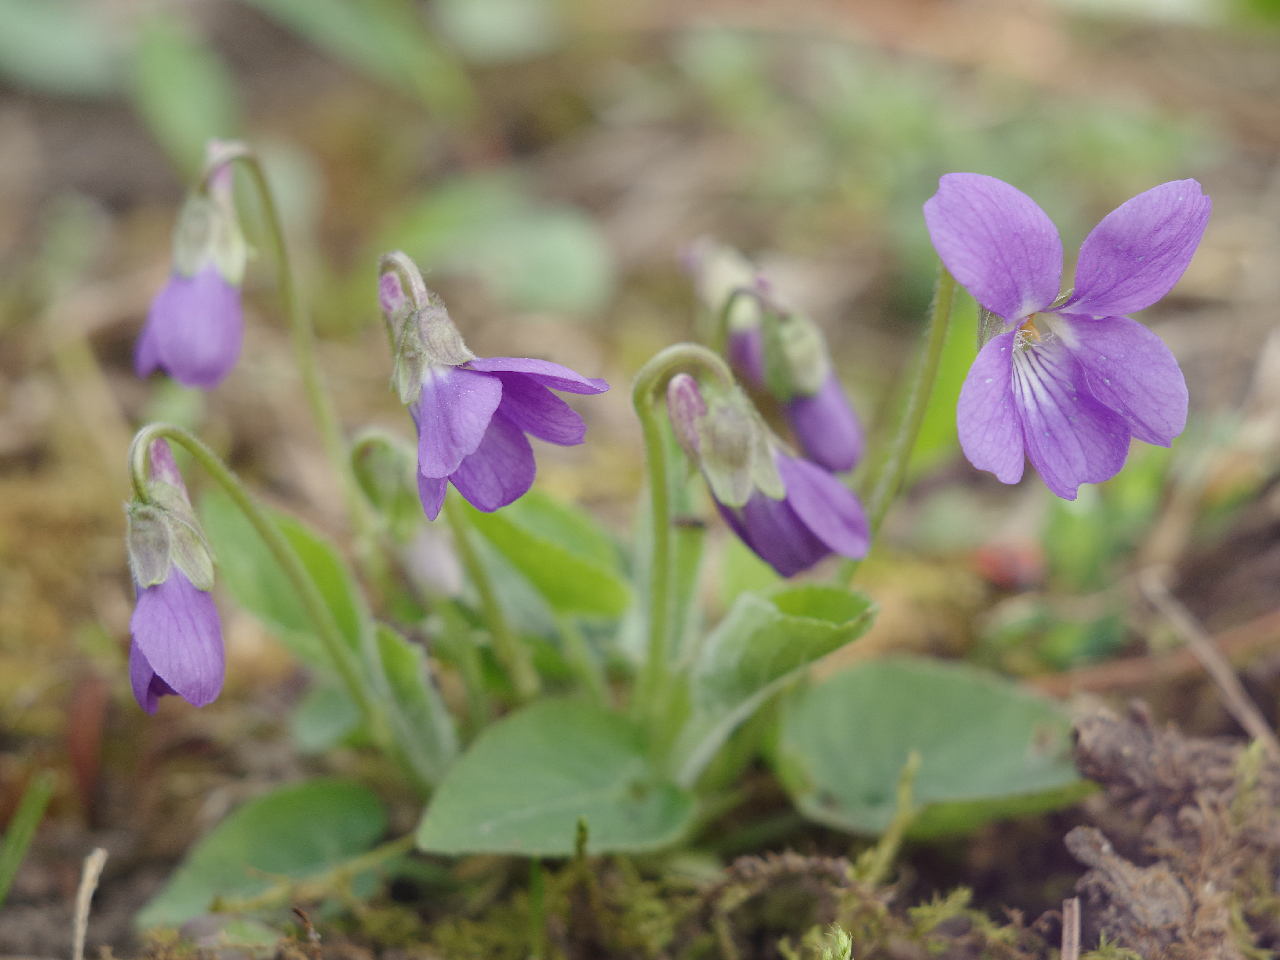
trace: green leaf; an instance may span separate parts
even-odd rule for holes
[[[554,4],[548,0],[435,0],[433,7],[435,18],[452,44],[471,61],[488,64],[506,62],[546,53],[554,47],[561,38],[561,27],[557,20]]]
[[[355,783],[333,780],[315,780],[287,786],[243,804],[194,846],[159,893],[140,912],[134,922],[141,929],[177,925],[209,911],[218,897],[247,898],[263,892],[281,877],[300,879],[312,876],[370,849],[387,829],[388,818],[380,800],[371,791]]]
[[[216,576],[240,606],[257,617],[267,629],[308,664],[332,670],[329,659],[299,595],[255,529],[225,494],[213,489],[200,500],[200,517],[217,562]],[[340,629],[354,651],[361,652],[363,636],[372,635],[373,622],[363,596],[341,556],[329,542],[300,521],[282,513],[270,513],[273,520],[294,547],[332,611]]]
[[[454,760],[459,747],[452,718],[445,707],[431,678],[425,650],[420,646],[410,643],[389,626],[380,623],[377,628],[377,640],[383,667],[394,701],[395,710],[389,711],[393,723],[397,724],[396,738],[417,774],[428,784],[438,783]]]
[[[325,684],[316,684],[298,703],[290,717],[290,729],[294,742],[303,754],[318,754],[334,747],[356,732],[361,724],[360,710],[343,689]]]
[[[484,513],[466,505],[468,519],[489,543],[531,583],[552,609],[560,613],[620,615],[630,603],[630,589],[619,569],[619,553],[613,541],[587,514],[560,503],[535,490],[499,512]]]
[[[350,0],[246,0],[254,6],[324,50],[381,81],[400,90],[416,93],[439,120],[464,120],[475,114],[476,94],[462,67],[429,35],[413,4],[354,2]]]
[[[680,734],[674,752],[677,783],[691,787],[729,735],[775,693],[799,676],[816,660],[862,635],[873,623],[877,608],[866,595],[835,587],[807,585],[779,590],[767,598],[751,593],[741,593],[728,614],[701,646],[688,678],[691,715]]]
[[[512,176],[487,174],[457,179],[435,188],[380,233],[377,250],[402,249],[428,270],[476,275],[507,306],[518,310],[588,313],[603,307],[613,291],[614,269],[607,243],[587,215],[575,207],[535,202],[521,180]]]
[[[104,18],[99,16],[94,4],[72,0],[0,0],[0,76],[19,85],[55,94],[86,97],[100,97],[110,95],[116,87],[119,73],[119,44]]]
[[[532,856],[570,856],[574,851],[578,820],[586,821],[589,851],[596,853],[654,850],[677,842],[689,825],[695,809],[692,795],[656,778],[646,758],[646,745],[641,731],[623,716],[592,704],[567,701],[545,701],[516,712],[485,731],[455,765],[434,796],[416,833],[420,849],[441,854],[498,853]]]
[[[188,176],[196,174],[203,164],[205,145],[210,138],[232,138],[240,128],[237,88],[230,72],[215,50],[171,16],[161,13],[149,17],[141,27],[133,60],[132,92],[135,108],[148,128],[178,169]]]
[[[56,785],[55,773],[46,770],[35,776],[27,785],[17,808],[0,840],[0,908],[4,904],[12,882],[26,855]]]
[[[919,750],[922,762],[914,786],[915,803],[923,808],[910,830],[915,837],[962,832],[994,817],[1050,809],[1072,801],[1088,788],[1077,778],[1070,756],[1070,720],[1060,706],[1001,678],[963,664],[918,660],[885,660],[856,665],[785,699],[773,759],[774,768],[803,815],[817,822],[855,833],[873,834],[885,829],[894,814],[896,782],[911,750]]]

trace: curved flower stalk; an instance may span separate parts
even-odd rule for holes
[[[958,172],[941,177],[938,191],[923,207],[933,244],[947,269],[1004,328],[981,348],[962,389],[957,412],[960,441],[969,462],[1009,484],[1019,481],[1028,458],[1055,495],[1074,500],[1081,482],[1101,482],[1115,475],[1125,462],[1131,438],[1167,447],[1185,426],[1188,392],[1176,360],[1159,338],[1127,315],[1160,300],[1181,277],[1201,240],[1212,206],[1195,180],[1171,181],[1131,198],[1103,219],[1086,238],[1080,251],[1074,292],[1061,299],[1062,247],[1056,228],[1034,201],[1010,185],[989,176]]]
[[[609,389],[604,380],[587,378],[551,361],[508,357],[478,358],[467,348],[439,298],[425,288],[417,268],[403,253],[383,257],[380,279],[380,301],[392,337],[395,360],[394,382],[402,401],[408,408],[418,433],[418,488],[424,511],[433,520],[440,514],[449,482],[476,508],[489,513],[518,499],[530,489],[537,471],[529,436],[565,446],[582,443],[586,428],[580,416],[551,391],[596,395]]]
[[[224,146],[215,141],[208,146],[210,169],[200,188],[192,192],[183,206],[173,237],[172,275],[152,301],[145,325],[134,347],[134,371],[142,378],[160,368],[184,386],[210,390],[220,384],[236,365],[242,349],[244,324],[240,289],[248,252],[234,206],[231,161],[217,162]]]
[[[166,440],[151,442],[149,452],[150,476],[146,483],[146,500],[135,500],[126,506],[127,544],[131,574],[137,591],[137,602],[130,623],[131,639],[129,669],[134,696],[145,712],[155,713],[160,696],[176,694],[198,708],[217,698],[225,676],[225,656],[220,619],[209,591],[213,585],[213,559],[188,498],[186,488]]]
[[[866,516],[856,497],[834,476],[816,464],[787,455],[775,443],[748,400],[738,389],[719,395],[712,386],[709,400],[705,400],[698,381],[689,373],[679,373],[667,383],[667,411],[677,442],[705,477],[720,514],[743,542],[782,576],[791,576],[808,569],[833,552],[853,560],[865,557],[870,538]]]
[[[735,373],[754,388],[766,392],[778,403],[803,455],[832,473],[852,470],[860,460],[864,449],[863,429],[833,366],[823,332],[809,317],[780,305],[767,282],[738,251],[704,237],[686,248],[681,260],[693,278],[700,301],[718,321],[715,343],[723,342],[723,351]]]

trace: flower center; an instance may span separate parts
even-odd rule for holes
[[[1027,319],[1019,328],[1019,334],[1025,336],[1038,342],[1042,340],[1042,337],[1034,322],[1036,314],[1032,314]],[[1020,335],[1019,339],[1023,338]]]

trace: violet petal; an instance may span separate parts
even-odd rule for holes
[[[536,473],[536,464],[531,446],[521,430],[500,411],[493,417],[481,443],[474,453],[467,457],[449,479],[464,498],[481,511],[492,512],[518,499],[531,487]]]
[[[134,368],[136,376],[140,378],[146,378],[160,366],[160,358],[155,336],[152,314],[154,310],[154,304],[148,313],[148,318],[143,327],[135,344],[133,358]]]
[[[1092,397],[1081,365],[1059,340],[1018,351],[1013,362],[1013,392],[1018,408],[1027,455],[1051,491],[1063,499],[1074,500],[1081,482],[1098,483],[1115,475],[1123,465],[1128,451],[1130,435],[1125,419]]]
[[[973,467],[994,473],[1001,482],[1011,484],[1021,480],[1025,464],[1023,432],[1013,392],[1012,357],[1017,331],[1009,331],[990,340],[978,354],[962,387],[957,408],[957,427],[962,450]]]
[[[239,288],[228,282],[214,264],[208,264],[191,278],[174,274],[152,301],[145,333],[152,337],[159,366],[182,385],[206,390],[215,388],[234,368],[242,349],[244,322]],[[150,359],[150,345],[139,344],[135,367],[143,367],[142,360]]]
[[[160,696],[175,694],[171,687],[156,675],[135,641],[131,641],[129,659],[130,680],[135,699],[143,710],[149,714],[155,714]]]
[[[491,357],[472,360],[468,365],[473,370],[492,373],[518,373],[527,374],[546,387],[575,394],[598,394],[609,390],[608,384],[603,380],[584,377],[566,367],[549,361],[525,358]]]
[[[132,639],[152,671],[176,693],[195,706],[203,706],[213,701],[221,690],[225,672],[225,656],[219,615],[210,594],[195,587],[177,567],[172,567],[168,579],[159,584],[141,589],[130,623]]]
[[[790,577],[811,567],[830,553],[829,548],[815,536],[786,501],[773,500],[757,490],[742,508],[732,509],[717,502],[720,513],[743,542],[782,576]]]
[[[1211,199],[1204,195],[1198,182],[1190,179],[1162,184],[1130,199],[1106,216],[1091,232],[1082,245],[1076,271],[1075,290],[1065,309],[1092,317],[1117,317],[1148,307],[1169,292],[1186,270],[1204,233],[1211,210]]]
[[[503,385],[503,395],[499,411],[522,430],[542,440],[562,445],[574,445],[582,443],[585,436],[586,427],[581,417],[564,401],[527,374],[497,374]]]
[[[785,414],[806,457],[832,472],[841,472],[853,469],[861,457],[864,441],[861,425],[837,376],[831,372],[817,394],[810,397],[796,396],[786,404]]]
[[[786,502],[805,526],[831,551],[852,559],[862,559],[866,555],[870,540],[869,526],[864,512],[856,496],[828,471],[808,461],[789,457],[779,453],[774,458],[786,488]]]
[[[758,388],[764,388],[766,379],[763,332],[758,325],[745,329],[737,330],[730,328],[726,342],[726,356],[733,370],[741,379]]]
[[[428,478],[419,473],[417,479],[420,498],[425,514],[429,520],[434,520],[438,517],[444,501],[448,483],[448,478]]]
[[[1059,293],[1062,268],[1062,245],[1056,228],[1041,208],[1021,191],[993,177],[970,173],[951,173],[940,178],[938,192],[924,204],[924,217],[934,247],[949,272],[983,307],[1008,321],[1020,320],[1051,305]]]
[[[461,367],[430,367],[424,376],[415,421],[419,434],[418,454],[419,470],[426,478],[445,478],[456,471],[465,457],[473,453],[481,443],[502,395],[502,385],[499,378]]]
[[[1125,317],[1097,319],[1060,315],[1068,328],[1064,341],[1083,369],[1090,391],[1096,399],[1123,417],[1134,437],[1145,442],[1167,447],[1185,428],[1188,408],[1188,393],[1183,375],[1173,355],[1161,339],[1139,322]]]

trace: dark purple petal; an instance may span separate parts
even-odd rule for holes
[[[429,520],[434,520],[438,517],[444,501],[448,483],[447,478],[428,478],[419,473],[417,479],[420,498],[425,514]]]
[[[790,577],[811,567],[831,552],[827,546],[815,536],[785,500],[775,501],[757,490],[742,508],[732,509],[717,501],[717,506],[722,516],[744,543],[782,576]]]
[[[502,385],[498,378],[461,367],[431,367],[423,378],[422,391],[414,418],[419,434],[418,459],[420,473],[429,478],[445,478],[457,470],[463,459],[478,448],[501,399]]]
[[[216,387],[234,368],[242,348],[244,322],[239,288],[228,282],[214,264],[208,264],[191,278],[174,274],[153,300],[135,361],[135,369],[154,369],[146,364],[154,359],[163,370],[184,386],[208,389]]]
[[[853,469],[859,460],[863,450],[863,432],[859,421],[837,376],[832,371],[818,392],[810,397],[796,396],[785,405],[785,414],[806,457],[832,472],[841,472]]]
[[[1017,330],[993,337],[979,353],[962,387],[957,408],[957,428],[962,449],[970,463],[978,469],[993,472],[1002,483],[1015,484],[1022,478],[1025,462],[1023,433],[1013,392],[1012,356]]]
[[[131,641],[129,661],[130,681],[135,698],[141,708],[149,714],[154,714],[157,710],[159,698],[165,695],[173,695],[174,691],[161,679],[156,675],[135,641]]]
[[[828,471],[808,461],[789,457],[779,453],[774,458],[786,489],[786,502],[805,526],[830,550],[851,559],[861,559],[866,555],[870,540],[869,526],[864,512],[855,495]]]
[[[148,318],[135,344],[133,358],[135,373],[139,378],[146,378],[160,366],[160,358],[156,342],[152,317],[153,310],[149,310]]]
[[[130,624],[132,640],[148,668],[176,694],[198,707],[212,702],[221,690],[225,672],[225,656],[219,615],[210,594],[195,587],[175,565],[164,582],[140,590]],[[131,659],[131,677],[135,677],[135,696],[144,671],[141,665],[135,667]],[[146,710],[149,695],[137,699]],[[146,689],[156,689],[152,681]]]
[[[1148,307],[1169,292],[1186,270],[1202,237],[1210,215],[1211,202],[1194,179],[1165,183],[1130,199],[1105,217],[1084,240],[1077,265],[1074,294],[1065,307],[1071,312],[1096,317],[1121,316]]]
[[[500,411],[493,417],[480,445],[449,478],[459,493],[480,511],[491,512],[516,500],[531,488],[536,472],[536,464],[531,446],[521,430]]]
[[[1021,191],[993,177],[969,173],[950,173],[940,178],[938,192],[924,204],[924,217],[934,247],[949,272],[983,307],[1008,321],[1020,320],[1051,305],[1059,293],[1062,268],[1062,246],[1056,228],[1041,208]]]
[[[468,365],[473,370],[492,373],[518,373],[527,374],[546,387],[575,394],[598,394],[609,390],[608,384],[604,380],[587,378],[580,375],[568,368],[550,361],[522,358],[493,357],[471,360]]]
[[[582,418],[564,401],[534,379],[525,374],[497,374],[503,385],[503,393],[499,411],[522,430],[540,439],[562,445],[575,445],[583,442],[586,428]]]
[[[764,337],[759,325],[750,328],[737,330],[730,328],[726,344],[726,356],[735,373],[741,378],[753,386],[763,388],[765,384]]]
[[[1130,437],[1128,426],[1121,416],[1097,401],[1090,393],[1082,367],[1060,341],[1018,350],[1013,361],[1013,390],[1021,422],[1027,455],[1051,491],[1063,499],[1074,500],[1081,482],[1099,483],[1115,475],[1122,467],[1128,452]]]
[[[1140,323],[1129,318],[1115,317],[1102,319],[1078,318],[1061,315],[1067,326],[1064,341],[1083,369],[1089,389],[1095,398],[1121,416],[1134,437],[1145,442],[1168,447],[1185,427],[1188,407],[1188,394],[1184,378],[1175,358],[1161,339]]]

